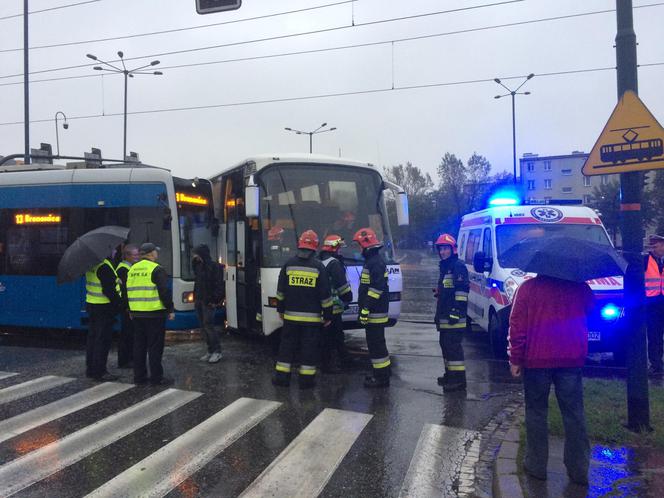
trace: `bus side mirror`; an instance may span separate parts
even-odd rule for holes
[[[260,194],[259,185],[250,184],[245,187],[245,213],[246,217],[250,218],[254,218],[259,217],[260,205]]]
[[[492,261],[488,258],[487,258],[485,253],[481,251],[474,254],[473,261],[473,267],[475,272],[479,273],[483,273],[486,271],[491,271],[492,265]]]
[[[397,213],[397,220],[399,226],[409,226],[409,210],[407,194],[402,191],[397,193],[396,205]]]

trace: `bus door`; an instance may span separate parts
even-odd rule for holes
[[[238,261],[240,258],[238,240],[238,222],[242,219],[239,212],[238,199],[241,199],[242,185],[242,176],[241,172],[235,172],[228,175],[223,178],[223,199],[226,251],[226,318],[228,327],[237,329],[239,327],[237,310],[238,302]]]

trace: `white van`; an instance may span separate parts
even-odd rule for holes
[[[524,281],[536,275],[513,268],[504,268],[501,264],[501,255],[520,240],[535,235],[562,235],[610,245],[611,241],[598,215],[590,208],[581,206],[528,205],[510,205],[493,207],[463,216],[458,238],[459,259],[466,263],[469,272],[470,286],[468,305],[468,317],[488,333],[495,357],[506,356],[508,323],[512,300],[519,285]],[[617,276],[588,281],[595,294],[596,310],[591,318],[589,336],[589,348],[591,352],[612,351],[616,363],[624,363],[625,353],[625,335],[622,331],[623,299],[623,276]]]

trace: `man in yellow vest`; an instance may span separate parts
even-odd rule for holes
[[[127,275],[127,295],[130,313],[134,327],[134,353],[133,357],[134,379],[134,384],[145,384],[149,381],[153,385],[171,385],[174,381],[163,376],[162,358],[164,347],[166,317],[174,320],[174,308],[172,298],[172,293],[168,286],[168,276],[164,268],[157,263],[159,248],[152,243],[143,243],[140,248],[141,260],[133,265]],[[149,359],[149,378],[146,363],[146,355]]]
[[[650,362],[649,375],[654,376],[662,376],[663,370],[663,363],[664,343],[663,339],[664,333],[664,236],[658,235],[651,235],[649,239],[651,250],[645,260],[645,284],[648,345],[648,355]]]
[[[107,361],[112,339],[112,334],[115,317],[122,307],[120,289],[116,272],[109,258],[105,259],[88,270],[85,275],[86,279],[86,309],[89,316],[86,355],[86,376],[98,381],[110,381],[117,380],[118,376],[108,373],[107,368]]]
[[[123,369],[132,368],[133,352],[133,324],[130,318],[127,304],[127,293],[126,286],[128,273],[132,265],[139,261],[139,248],[133,244],[126,244],[122,249],[123,259],[116,268],[117,275],[120,281],[121,293],[125,305],[121,315],[121,325],[120,334],[118,340],[118,368]]]

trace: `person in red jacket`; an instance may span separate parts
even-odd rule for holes
[[[515,296],[509,320],[509,357],[511,373],[515,377],[523,376],[526,411],[526,451],[523,470],[529,475],[544,480],[547,476],[548,446],[548,401],[551,384],[555,385],[555,393],[562,416],[565,432],[564,461],[570,481],[584,485],[588,483],[589,453],[589,442],[586,429],[583,401],[582,370],[588,350],[588,317],[593,307],[593,294],[587,283],[569,281],[541,275],[522,283]]]

